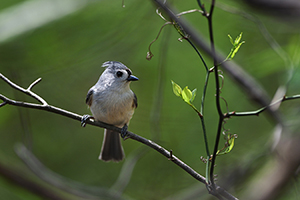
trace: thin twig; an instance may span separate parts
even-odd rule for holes
[[[43,79],[39,78],[31,84],[27,89],[29,91],[38,83]]]
[[[203,14],[204,12],[200,10],[196,9],[191,9],[193,10],[184,11],[180,13],[177,14],[178,18],[179,17],[182,15],[183,15],[195,12],[199,12]]]
[[[283,102],[288,100],[299,99],[300,97],[300,95],[294,95],[292,96],[285,96],[280,99],[277,100],[270,104],[255,111],[241,112],[234,112],[236,111],[229,112],[224,114],[224,117],[228,118],[232,116],[253,116],[253,115],[257,116],[264,111],[269,108],[275,105]]]
[[[208,85],[209,71],[208,67],[203,57],[197,48],[192,42],[189,38],[185,38],[193,48],[196,52],[204,66],[206,71],[206,78],[204,86],[204,88],[202,96],[201,105],[201,109],[200,114],[197,110],[198,116],[199,116],[201,121],[203,134],[205,145],[206,152],[207,156],[208,159],[210,155],[210,154],[208,146],[208,143],[206,129],[204,118],[204,103],[206,94],[206,90]],[[206,178],[208,182],[208,177],[206,172]],[[209,163],[206,164],[209,165]]]
[[[8,103],[4,102],[0,104],[0,108]]]
[[[41,81],[41,78],[40,78],[35,81],[26,89],[23,88],[19,86],[12,82],[2,74],[0,72],[0,78],[4,80],[6,82],[12,87],[15,89],[20,91],[32,97],[41,103],[45,106],[49,104],[42,98],[31,91],[31,88],[37,84],[37,83]]]
[[[146,58],[147,60],[151,60],[151,59],[154,55],[151,51],[151,47],[154,42],[157,41],[157,40],[159,37],[163,29],[166,25],[169,25],[173,23],[170,22],[166,22],[160,29],[158,34],[156,38],[149,44],[148,49],[147,55]]]

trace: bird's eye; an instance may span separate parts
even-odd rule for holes
[[[119,71],[116,73],[117,77],[121,77],[123,74],[123,72]]]

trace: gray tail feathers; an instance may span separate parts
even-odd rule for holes
[[[107,161],[111,161],[118,162],[124,159],[125,155],[124,156],[124,151],[122,147],[120,139],[120,134],[117,132],[113,132],[115,131],[105,129],[104,133],[104,137],[101,152],[99,158],[100,160]]]

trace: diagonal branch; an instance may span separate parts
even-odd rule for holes
[[[0,164],[0,170],[2,178],[8,179],[11,182],[19,186],[21,186],[31,192],[38,195],[43,199],[60,200],[68,200],[70,199],[65,196],[61,195],[61,193],[59,193],[51,188],[51,190],[49,187],[42,185],[44,184],[39,184],[34,181],[24,174],[24,172],[20,172],[20,170],[19,169],[15,169],[11,166],[6,166],[5,164],[1,163]]]
[[[9,105],[17,106],[35,109],[48,111],[54,113],[80,121],[82,120],[82,116],[77,114],[57,107],[47,104],[45,100],[30,90],[30,89],[41,80],[39,79],[34,82],[26,89],[19,86],[12,82],[7,78],[4,75],[0,74],[1,78],[2,79],[15,89],[20,91],[36,99],[40,102],[44,102],[41,104],[31,103],[13,100],[1,94],[0,95],[0,99],[3,101],[2,106]],[[207,185],[205,178],[193,169],[171,153],[161,146],[152,141],[135,134],[127,130],[127,138],[132,139],[144,144],[160,153],[161,154],[166,157],[185,171],[197,180]],[[88,124],[99,127],[116,131],[121,133],[122,129],[99,121],[94,121],[90,119],[85,122]],[[224,191],[221,187],[219,191]],[[223,192],[226,193],[226,191]]]
[[[78,182],[64,177],[52,171],[43,165],[43,163],[29,150],[22,144],[17,144],[15,147],[15,151],[22,160],[33,173],[42,180],[57,188],[70,194],[74,195],[80,199],[91,200],[100,199],[122,200],[125,198],[119,197],[116,191],[107,188],[101,187],[91,186],[87,186]]]

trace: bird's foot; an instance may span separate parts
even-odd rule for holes
[[[127,134],[128,125],[127,127],[126,123],[122,128],[121,132],[121,136],[124,140],[127,138],[125,138]]]
[[[84,127],[86,126],[86,121],[90,119],[94,119],[94,117],[90,115],[83,115],[81,119],[81,126]]]

